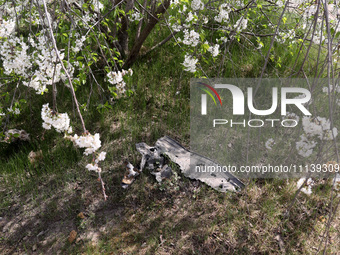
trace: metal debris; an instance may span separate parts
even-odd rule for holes
[[[156,176],[155,177],[158,183],[160,183],[165,179],[169,179],[172,175],[173,173],[171,167],[166,164],[159,170],[161,171],[155,171],[150,173]]]
[[[142,155],[142,158],[140,166],[141,171],[145,168],[152,171],[151,174],[153,174],[158,182],[161,183],[163,179],[165,179],[170,178],[172,174],[172,168],[165,164],[165,159],[158,148],[149,146],[147,144],[143,143],[139,143],[135,145],[137,149]]]
[[[140,171],[136,168],[129,162],[126,162],[124,163],[126,167],[126,172],[123,179],[121,184],[122,188],[126,189],[129,186],[134,182],[136,176],[137,177],[139,175]]]
[[[153,170],[158,168],[162,168],[164,164],[164,158],[165,157],[161,156],[161,152],[155,147],[148,146],[147,144],[143,143],[137,143],[136,146],[137,151],[141,153],[142,154],[142,158],[140,166],[140,170],[142,171],[145,167],[150,170]]]
[[[218,167],[217,163],[205,157],[190,151],[186,149],[176,141],[167,136],[158,139],[154,147],[149,146],[144,143],[140,143],[136,144],[136,148],[142,155],[142,159],[140,168],[141,172],[145,167],[151,170],[159,168],[163,170],[164,161],[165,159],[163,155],[166,155],[170,160],[178,165],[185,176],[192,179],[200,180],[215,189],[222,192],[231,191],[240,191],[245,185],[240,180],[228,172],[206,173],[190,171],[190,161],[196,165],[209,166],[213,166]],[[162,171],[152,172],[155,174],[157,181],[161,181],[166,176],[170,176],[170,170],[167,168]]]

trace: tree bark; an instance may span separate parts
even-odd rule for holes
[[[144,42],[151,32],[157,23],[158,23],[159,19],[155,18],[165,13],[168,8],[170,4],[170,0],[164,0],[163,2],[150,16],[149,20],[145,27],[141,33],[138,39],[134,44],[134,45],[131,50],[128,57],[123,66],[123,69],[126,69],[130,67],[136,60],[138,56],[140,50]]]
[[[119,44],[121,47],[120,51],[123,58],[128,54],[128,31],[129,20],[126,14],[133,8],[134,4],[134,0],[126,0],[125,13],[124,17],[122,14],[121,19],[121,27],[118,32],[118,40]]]

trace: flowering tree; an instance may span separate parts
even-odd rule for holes
[[[156,27],[168,31],[168,36],[159,39],[144,55],[166,43],[175,43],[183,60],[181,68],[197,77],[208,77],[207,66],[216,70],[215,76],[223,76],[235,68],[232,51],[237,48],[252,52],[261,59],[260,78],[265,77],[268,69],[279,70],[285,68],[287,76],[305,77],[313,73],[316,78],[324,75],[326,69],[329,86],[322,89],[328,95],[329,105],[329,119],[320,116],[315,119],[303,118],[303,133],[295,145],[299,155],[307,158],[312,155],[318,143],[332,140],[338,162],[337,133],[333,115],[335,108],[339,103],[335,96],[339,93],[337,85],[333,87],[338,58],[332,54],[337,51],[339,28],[337,18],[337,5],[326,1],[311,2],[299,1],[208,1],[196,0],[190,1],[166,0],[160,1],[116,0],[112,1],[86,0],[65,0],[61,1],[47,0],[18,0],[14,1],[0,0],[0,76],[10,88],[11,100],[3,100],[0,105],[1,123],[4,131],[8,128],[11,117],[19,115],[25,104],[16,92],[18,88],[23,86],[39,95],[52,93],[52,100],[42,105],[41,116],[43,129],[54,129],[72,142],[76,147],[84,148],[84,156],[92,155],[92,161],[87,164],[86,168],[97,172],[100,178],[101,168],[99,163],[105,159],[106,152],[98,152],[101,146],[99,133],[93,134],[86,128],[77,98],[77,90],[87,85],[90,79],[96,83],[99,92],[117,100],[132,93],[129,89],[129,79],[133,74],[133,65],[139,58],[141,49]],[[62,113],[58,112],[58,98],[58,90],[65,85],[70,91],[79,119],[80,127],[75,119],[71,121],[67,112]],[[283,46],[293,65],[289,67],[275,50]],[[269,150],[276,144],[272,138],[267,141],[266,146]],[[99,80],[103,73],[106,78],[103,84]],[[310,56],[312,52],[317,52],[317,60]],[[315,90],[315,78],[310,89]],[[102,180],[103,194],[106,199],[104,184]]]

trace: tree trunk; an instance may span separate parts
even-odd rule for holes
[[[153,29],[157,23],[158,23],[159,19],[155,18],[160,16],[160,14],[164,14],[165,12],[168,8],[170,4],[170,0],[164,0],[162,4],[157,8],[155,12],[152,13],[152,17],[151,14],[148,22],[143,30],[140,35],[138,39],[134,44],[134,45],[131,50],[128,57],[123,66],[123,70],[128,68],[135,62],[137,58],[142,45]]]
[[[126,0],[125,13],[124,17],[122,14],[121,19],[121,27],[118,32],[118,41],[120,45],[121,49],[120,49],[122,57],[123,59],[128,53],[128,31],[127,31],[129,23],[129,20],[126,14],[134,7],[134,0]]]

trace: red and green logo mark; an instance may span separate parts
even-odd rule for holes
[[[204,88],[200,87],[200,89],[207,93],[213,100],[216,106],[217,104],[217,103],[214,96],[213,95],[208,89],[209,89],[215,94],[219,101],[221,106],[222,106],[222,102],[220,97],[216,90],[211,86],[202,82],[197,82],[200,84],[206,87],[207,88]]]

